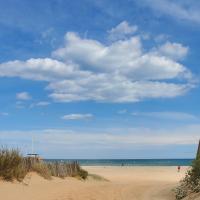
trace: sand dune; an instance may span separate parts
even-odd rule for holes
[[[50,181],[46,180],[34,173],[25,179],[24,184],[20,183],[9,183],[0,181],[0,193],[1,199],[8,200],[72,200],[173,200],[174,198],[172,190],[177,183],[184,175],[186,168],[182,169],[181,173],[177,173],[176,167],[85,167],[91,174],[99,174],[110,181],[99,181],[91,179],[86,181],[83,181],[72,178],[63,179],[55,178]]]

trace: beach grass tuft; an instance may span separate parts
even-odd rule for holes
[[[19,151],[20,150],[13,149],[9,150],[5,148],[1,149],[0,150],[0,176],[5,180],[12,181],[13,179],[22,180],[25,176],[27,172],[26,167],[24,167],[23,162],[23,158]]]
[[[41,176],[46,179],[51,179],[51,173],[47,165],[43,162],[37,162],[39,163],[34,163],[32,166],[30,171],[33,171],[37,173]]]
[[[78,177],[85,180],[86,179],[88,175],[87,171],[83,170],[77,162],[67,163],[60,162],[52,163],[47,163],[37,158],[31,157],[25,157],[25,158],[21,155],[19,150],[15,149],[11,149],[4,148],[0,149],[0,177],[7,181],[11,181],[15,180],[22,181],[28,172],[35,172],[46,179],[51,179],[52,176],[63,178],[68,177]]]
[[[63,178],[70,176],[71,177],[80,177],[80,178],[85,180],[87,178],[88,174],[88,172],[80,167],[80,165],[76,162],[68,163],[60,162],[57,162],[53,163],[48,163],[48,165],[47,165],[50,171],[52,176]]]

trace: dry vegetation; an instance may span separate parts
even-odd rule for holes
[[[94,180],[97,181],[104,181],[109,182],[109,180],[103,177],[96,174],[88,174],[88,179]]]
[[[70,176],[73,177],[78,177],[82,179],[86,179],[88,175],[87,171],[86,171],[82,169],[81,168],[77,162],[69,163],[58,163],[60,162],[52,163],[48,163],[41,161],[41,160],[29,157],[25,158],[20,154],[19,150],[14,149],[10,150],[5,148],[1,148],[3,149],[0,149],[0,177],[5,180],[10,181],[15,180],[22,181],[27,174],[27,173],[31,172],[35,172],[37,173],[46,179],[51,179],[52,176],[54,176],[62,178]]]
[[[194,195],[194,193],[199,193],[200,191],[200,158],[199,158],[195,160],[194,161],[190,170],[189,169],[185,177],[180,183],[178,187],[177,187],[175,191],[176,195],[176,199],[179,200],[180,200],[191,195]]]

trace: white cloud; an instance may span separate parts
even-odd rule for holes
[[[21,78],[33,80],[50,81],[72,77],[82,76],[86,76],[90,75],[88,73],[83,71],[81,72],[75,69],[78,67],[75,65],[70,64],[66,64],[57,60],[56,60],[49,58],[38,58],[36,59],[32,58],[25,61],[18,61],[20,60],[11,61],[4,63],[0,64],[0,76],[3,77],[19,77]]]
[[[159,53],[164,56],[169,57],[175,60],[183,59],[188,54],[189,48],[184,46],[183,45],[178,43],[174,43],[166,42],[165,44],[161,45],[158,49]]]
[[[134,33],[138,30],[138,28],[135,24],[134,26],[128,25],[130,24],[126,21],[121,22],[120,24],[108,31],[109,35],[109,39],[112,40],[125,39],[127,35],[130,35]]]
[[[66,39],[64,48],[60,48],[53,52],[53,56],[66,62],[69,62],[69,60],[73,63],[77,63],[82,69],[87,70],[98,72],[115,72],[119,69],[122,73],[122,68],[126,69],[128,68],[133,68],[134,62],[141,54],[141,43],[139,37],[133,37],[124,41],[117,41],[112,43],[111,45],[107,46],[95,40],[84,39],[80,38],[77,34],[70,32],[66,34],[65,39]]]
[[[32,98],[30,94],[27,92],[21,92],[16,94],[16,98],[19,100],[30,100]]]
[[[188,113],[180,112],[174,112],[166,111],[168,112],[164,111],[166,112],[135,112],[131,114],[134,116],[150,117],[162,119],[181,120],[199,120],[197,119],[199,118],[194,115]]]
[[[178,20],[193,22],[199,24],[200,22],[200,14],[199,10],[200,8],[200,4],[198,1],[194,0],[184,0],[180,1],[162,0],[143,0],[139,2],[141,4],[149,6],[151,8],[157,12],[155,13],[159,13],[170,16]]]
[[[170,98],[187,93],[188,89],[187,85],[177,84],[173,84],[156,82],[144,81],[132,82],[128,80],[120,79],[102,79],[98,77],[92,77],[87,80],[77,80],[76,82],[72,81],[72,83],[67,83],[70,81],[64,81],[53,83],[49,85],[49,89],[53,89],[55,92],[50,95],[50,97],[57,101],[66,102],[75,101],[79,101],[92,100],[100,102],[114,102],[118,103],[127,102],[136,102],[146,98]],[[71,88],[65,87],[67,85],[72,85],[75,86]]]
[[[140,101],[147,98],[170,98],[185,94],[189,90],[194,87],[193,80],[193,76],[189,69],[178,61],[187,55],[189,49],[181,44],[168,42],[162,46],[156,47],[156,46],[149,50],[144,49],[140,35],[132,36],[123,40],[118,40],[106,45],[96,40],[82,38],[77,34],[73,32],[67,32],[65,36],[65,41],[64,45],[52,52],[52,58],[32,58],[24,61],[15,60],[0,64],[0,76],[5,77],[18,77],[26,79],[41,81],[46,81],[48,84],[46,88],[51,92],[50,97],[57,101],[64,102],[92,100],[99,102],[133,102]],[[132,30],[126,30],[127,34]]]
[[[72,114],[64,115],[62,118],[62,119],[67,120],[84,120],[93,118],[93,115],[88,113],[89,114]]]

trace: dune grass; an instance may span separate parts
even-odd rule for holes
[[[19,151],[19,150],[12,149],[10,150],[3,148],[5,149],[0,149],[0,175],[4,180],[11,181],[14,179],[21,181],[25,176],[27,172],[26,167],[25,167],[23,162],[23,158]]]
[[[64,178],[68,176],[73,177],[80,177],[80,178],[85,180],[87,178],[88,174],[88,172],[82,169],[78,163],[76,162],[68,163],[60,162],[56,162],[54,163],[49,163],[47,164],[48,168],[50,171],[51,175],[57,177]]]
[[[41,176],[46,179],[51,179],[51,173],[48,167],[45,163],[41,162],[40,162],[33,164],[30,171],[33,171],[37,173]]]
[[[15,180],[22,181],[27,174],[27,173],[31,172],[35,172],[37,173],[46,179],[51,179],[52,176],[63,178],[68,177],[78,177],[82,179],[86,179],[88,175],[87,171],[83,170],[77,162],[67,163],[58,163],[60,162],[52,163],[47,163],[35,158],[28,157],[24,158],[18,149],[9,149],[3,148],[1,149],[0,150],[0,177],[5,180],[7,181],[11,181]]]

